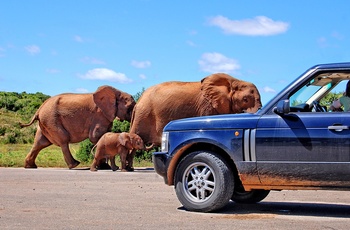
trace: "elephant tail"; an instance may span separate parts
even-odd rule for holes
[[[32,118],[30,122],[31,123],[26,124],[22,124],[22,123],[19,124],[21,128],[27,127],[31,125],[37,120],[39,120],[39,117],[37,112]]]

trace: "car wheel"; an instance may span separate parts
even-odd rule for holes
[[[234,191],[232,196],[231,199],[232,200],[237,203],[250,204],[256,203],[262,201],[265,197],[266,199],[267,195],[271,192],[268,190],[255,190],[247,191],[237,190],[239,191]]]
[[[225,161],[225,160],[215,153],[198,151],[199,152],[193,152],[182,159],[177,168],[175,175],[175,186],[176,194],[179,200],[186,209],[190,211],[207,212],[213,211],[224,207],[229,201],[234,189],[234,178],[231,170]]]

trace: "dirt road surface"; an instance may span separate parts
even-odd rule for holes
[[[133,172],[123,173],[119,171],[115,172],[105,170],[96,172],[80,169],[75,170],[61,169],[44,169],[0,168],[0,229],[144,229],[273,229],[349,229],[350,223],[350,192],[338,191],[290,191],[272,192],[262,203],[251,205],[239,205],[232,202],[222,211],[214,213],[195,213],[184,210],[176,197],[173,187],[166,186],[161,178],[151,169],[140,168]]]

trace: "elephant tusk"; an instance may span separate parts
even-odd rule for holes
[[[154,147],[154,143],[153,143],[149,146],[145,146],[145,150],[148,151],[149,151]]]

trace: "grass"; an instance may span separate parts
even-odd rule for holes
[[[24,160],[27,154],[30,150],[33,144],[0,144],[0,167],[24,167]],[[56,146],[49,146],[41,151],[36,159],[36,163],[38,167],[45,167],[68,168],[64,160],[62,152],[60,148]],[[152,162],[146,161],[139,161],[135,158],[134,163],[134,167],[153,167]],[[74,158],[76,158],[75,154],[79,148],[79,144],[71,144],[70,147],[71,152]],[[83,162],[77,167],[90,167],[92,162]],[[120,165],[118,156],[115,164]]]
[[[30,116],[27,117],[16,112],[8,111],[4,108],[0,108],[0,167],[24,167],[24,161],[27,154],[31,149],[36,129],[36,125],[20,129],[19,122],[26,123],[30,121]],[[63,154],[60,148],[56,146],[49,146],[41,151],[36,160],[37,167],[45,167],[68,168],[64,160]],[[134,158],[134,167],[153,167],[153,163],[148,160],[139,160],[143,158]],[[80,147],[79,143],[75,144],[71,144],[70,149],[72,154],[75,159],[79,160],[76,154]],[[92,162],[81,162],[78,167],[89,167]],[[116,164],[120,166],[119,157],[116,157]]]

